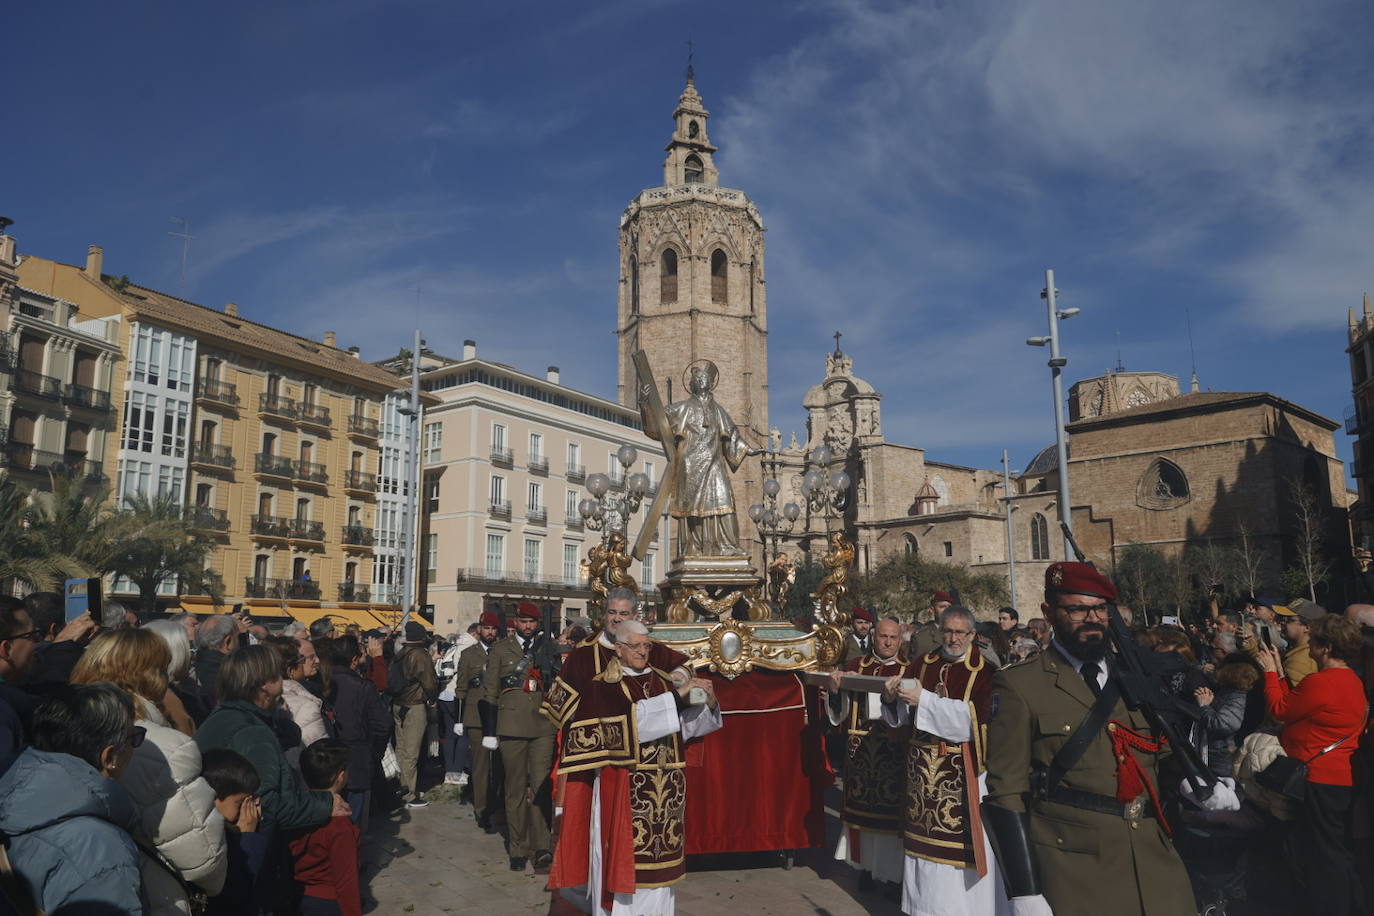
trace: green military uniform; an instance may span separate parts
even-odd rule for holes
[[[924,624],[918,624],[909,641],[907,655],[911,658],[921,658],[939,649],[942,643],[937,622],[928,622]]]
[[[483,679],[483,695],[496,709],[495,733],[498,738],[505,783],[505,808],[509,833],[509,854],[512,858],[527,857],[550,849],[550,826],[552,814],[551,774],[554,754],[554,725],[539,712],[547,685],[542,684],[531,665],[522,683],[511,685],[508,680],[525,654],[522,642],[513,634],[494,645],[489,654]],[[542,634],[535,634],[534,641],[549,638]]]
[[[453,681],[455,692],[462,692],[464,699],[462,722],[465,734],[468,738],[471,757],[471,779],[473,806],[478,820],[485,826],[494,807],[491,801],[491,772],[492,752],[482,746],[483,733],[479,705],[486,695],[482,678],[490,650],[479,641],[463,650],[458,659]]]
[[[1118,791],[1118,768],[1110,733],[1119,724],[1149,738],[1152,732],[1144,715],[1118,700],[1106,725],[1094,736],[1079,760],[1062,777],[1051,799],[1031,795],[1031,771],[1048,767],[1057,751],[1072,737],[1094,702],[1094,693],[1068,658],[1054,645],[1026,663],[999,670],[993,680],[993,710],[988,735],[986,816],[990,824],[1006,823],[1006,812],[1025,812],[1028,853],[1042,892],[1056,916],[1190,914],[1196,911],[1188,875],[1146,793],[1125,804],[1115,801]],[[1152,785],[1158,786],[1157,754],[1131,749]],[[1012,896],[1034,892],[1015,888],[1013,850],[999,846]],[[1078,567],[1086,565],[1063,563],[1050,567]],[[1066,587],[1066,592],[1094,593]]]

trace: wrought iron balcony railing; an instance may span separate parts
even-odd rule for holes
[[[379,421],[369,417],[357,415],[350,415],[348,419],[348,432],[372,438],[379,438],[380,430]]]
[[[493,446],[490,451],[490,459],[492,463],[509,467],[513,464],[513,449],[497,447]]]
[[[492,517],[508,520],[511,518],[511,505],[509,501],[503,500],[494,500],[490,502],[489,512]]]
[[[297,405],[293,399],[278,395],[264,393],[260,395],[259,413],[295,420],[298,415]]]
[[[328,475],[326,465],[301,460],[294,462],[294,476],[297,480],[322,485],[328,484]]]
[[[547,508],[537,506],[528,508],[526,518],[529,523],[542,526],[547,524]]]
[[[255,536],[285,539],[290,535],[290,522],[287,518],[267,515],[251,515],[250,520],[250,532]]]
[[[230,522],[226,511],[209,507],[199,506],[187,506],[184,511],[184,519],[198,529],[225,532],[230,529]]]
[[[579,514],[570,514],[565,517],[565,527],[571,530],[576,530],[580,531],[585,529],[585,523]]]
[[[239,400],[235,385],[212,378],[200,378],[198,394],[199,398],[237,408]]]
[[[298,403],[297,408],[297,418],[299,423],[322,427],[330,427],[332,423],[329,409],[323,406],[303,403]]]
[[[528,460],[527,468],[530,473],[547,476],[549,469],[549,462],[547,457],[537,456],[531,456]]]
[[[370,492],[376,492],[378,488],[377,474],[360,471],[350,470],[345,473],[345,487],[349,489]]]
[[[227,446],[203,442],[197,442],[192,449],[190,459],[192,463],[196,463],[230,469],[235,468],[236,460],[231,449]]]
[[[99,481],[104,479],[102,463],[77,453],[62,454],[38,450],[30,444],[10,442],[4,446],[5,463],[10,469],[48,472],[76,477],[82,477],[89,481]]]
[[[342,529],[342,543],[346,545],[370,547],[374,546],[375,538],[375,533],[373,528],[360,525],[344,525]]]
[[[295,478],[295,471],[294,462],[288,458],[260,453],[255,456],[255,464],[254,469],[256,473],[287,478]]]
[[[370,603],[370,585],[348,582],[338,584],[338,601],[342,603]]]
[[[320,542],[325,541],[325,528],[323,523],[306,519],[291,519],[289,527],[289,538],[296,540],[304,540]]]
[[[320,586],[312,580],[264,578],[248,577],[245,581],[245,596],[252,598],[261,598],[307,600],[320,600]]]
[[[69,405],[82,408],[101,411],[110,410],[112,405],[110,393],[86,386],[73,383],[67,385],[64,395],[64,399]]]
[[[63,385],[59,379],[26,369],[18,369],[15,374],[12,386],[18,391],[46,399],[59,400],[63,394]]]

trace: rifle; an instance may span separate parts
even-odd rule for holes
[[[1197,720],[1199,712],[1173,692],[1154,659],[1148,658],[1127,627],[1116,603],[1111,601],[1108,605],[1108,637],[1117,661],[1109,670],[1117,683],[1122,699],[1130,709],[1142,712],[1158,734],[1162,734],[1182,763],[1186,779],[1199,801],[1209,798],[1217,781],[1216,775],[1205,765],[1196,747],[1181,733],[1169,714],[1185,716]],[[1093,565],[1081,550],[1068,526],[1061,520],[1060,524],[1064,537],[1079,562]]]

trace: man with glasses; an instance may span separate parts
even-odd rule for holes
[[[894,617],[878,621],[873,636],[873,650],[831,671],[831,684],[826,693],[826,711],[832,725],[841,726],[845,742],[844,793],[840,816],[842,825],[835,857],[860,870],[860,887],[867,890],[876,881],[901,885],[903,865],[899,807],[903,796],[905,735],[884,726],[877,695],[840,690],[842,672],[886,678],[903,673],[907,661],[902,649],[901,624]]]
[[[903,869],[902,909],[907,914],[939,913],[954,916],[982,916],[994,913],[1004,896],[989,847],[982,833],[979,807],[984,794],[988,720],[991,714],[992,669],[975,644],[975,616],[966,606],[950,605],[938,614],[939,648],[911,661],[904,672],[890,677],[884,691],[884,716],[891,727],[910,725],[905,761],[906,789],[902,813]]]
[[[35,663],[35,651],[42,634],[33,624],[21,600],[10,596],[0,596],[0,771],[4,770],[29,741],[22,723],[29,719],[33,701],[17,686],[26,680]]]
[[[1047,567],[1042,612],[1054,631],[1050,649],[1024,664],[1003,669],[994,676],[992,720],[988,732],[988,791],[983,813],[995,843],[1015,914],[1069,916],[1196,912],[1188,876],[1172,844],[1156,803],[1158,745],[1142,712],[1130,711],[1119,698],[1107,636],[1108,609],[1117,599],[1116,587],[1089,564],[1064,562]]]
[[[721,728],[722,718],[710,679],[691,677],[677,684],[650,663],[655,644],[643,623],[629,619],[616,625],[616,654],[577,699],[576,718],[568,727],[558,771],[567,775],[561,837],[549,879],[549,888],[562,891],[587,912],[633,915],[674,912],[673,885],[685,877],[685,818],[686,803],[685,742]]]

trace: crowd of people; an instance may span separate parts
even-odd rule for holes
[[[422,771],[432,762],[488,835],[503,832],[510,869],[548,874],[549,886],[588,912],[672,912],[672,884],[681,878],[684,744],[722,726],[710,679],[695,676],[685,657],[651,638],[632,593],[611,593],[598,631],[574,625],[553,636],[533,604],[521,604],[504,639],[505,620],[487,612],[462,635],[438,641],[416,620],[392,632],[338,626],[327,617],[272,632],[243,613],[145,618],[119,607],[67,620],[59,594],[0,597],[0,890],[16,913],[361,914],[359,844],[370,820],[427,806]],[[1374,841],[1374,746],[1366,736],[1374,678],[1374,605],[1353,605],[1337,615],[1309,601],[1252,597],[1233,612],[1216,607],[1201,621],[1134,622],[1124,607],[1115,647],[1109,647],[1107,616],[1117,598],[1109,581],[1084,564],[1052,564],[1039,617],[1006,606],[986,621],[941,591],[916,613],[885,614],[855,607],[842,661],[822,695],[844,793],[839,857],[859,870],[861,886],[887,890],[907,913],[1364,913]],[[1123,668],[1122,632],[1154,690],[1144,707],[1114,675]],[[555,840],[555,773],[560,774],[561,839]],[[633,720],[636,751],[610,723]],[[639,798],[639,773],[652,775],[653,803]],[[1160,740],[1164,721],[1184,749]]]

